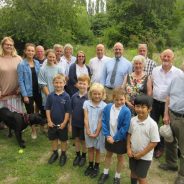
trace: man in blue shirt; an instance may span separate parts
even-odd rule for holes
[[[106,100],[107,103],[112,102],[112,91],[114,88],[122,85],[125,75],[126,75],[132,72],[132,64],[127,59],[123,57],[123,53],[124,49],[122,43],[118,42],[114,45],[113,49],[115,57],[105,63],[101,78],[101,82],[105,87],[107,95]]]

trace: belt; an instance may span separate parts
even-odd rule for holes
[[[170,109],[171,113],[172,113],[177,117],[182,117],[183,119],[184,115],[184,114],[182,114],[175,112],[171,110]]]
[[[160,104],[164,104],[165,102],[154,99],[155,102]]]
[[[105,86],[105,88],[110,89],[111,90],[115,88]]]

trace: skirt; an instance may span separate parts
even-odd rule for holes
[[[114,142],[113,144],[108,143],[106,139],[105,140],[105,149],[110,152],[118,154],[123,154],[127,153],[127,147],[126,140]]]

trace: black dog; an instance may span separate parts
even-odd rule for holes
[[[22,130],[23,130],[29,125],[37,124],[44,125],[46,122],[47,121],[40,116],[41,115],[35,114],[22,114],[15,112],[11,112],[8,108],[4,107],[2,108],[0,108],[0,122],[2,121],[6,124],[9,129],[9,133],[8,137],[12,137],[12,133],[11,130],[14,130],[16,138],[20,147],[25,148],[25,142],[22,138]]]

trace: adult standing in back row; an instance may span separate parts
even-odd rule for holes
[[[139,44],[138,47],[138,54],[144,56],[146,60],[145,61],[145,66],[144,71],[148,74],[146,75],[151,75],[152,73],[153,68],[157,67],[156,66],[156,65],[155,61],[154,61],[149,58],[148,57],[148,51],[147,44]]]
[[[91,59],[90,60],[89,65],[92,76],[91,77],[91,81],[92,83],[97,82],[95,83],[100,83],[102,73],[104,66],[104,64],[110,60],[112,58],[105,56],[105,48],[103,44],[98,44],[96,47],[96,57],[95,57]]]
[[[118,42],[114,45],[113,49],[114,53],[114,58],[110,59],[109,61],[105,63],[101,78],[101,83],[105,86],[106,94],[107,94],[106,101],[107,103],[112,102],[112,92],[114,88],[122,85],[124,78],[126,75],[132,72],[132,64],[127,59],[123,57],[123,53],[124,49],[122,43]]]
[[[171,49],[167,49],[163,51],[160,56],[162,64],[163,65],[158,66],[153,69],[151,79],[149,85],[148,83],[148,88],[151,89],[152,89],[153,86],[153,91],[151,90],[148,91],[152,91],[150,95],[154,96],[153,97],[153,104],[151,113],[151,117],[159,124],[159,119],[164,116],[164,110],[167,93],[167,90],[172,80],[173,79],[181,73],[181,70],[173,66],[174,54],[172,50]],[[164,140],[162,136],[161,138],[161,142],[156,146],[154,154],[155,158],[157,158],[161,157],[164,151]]]

